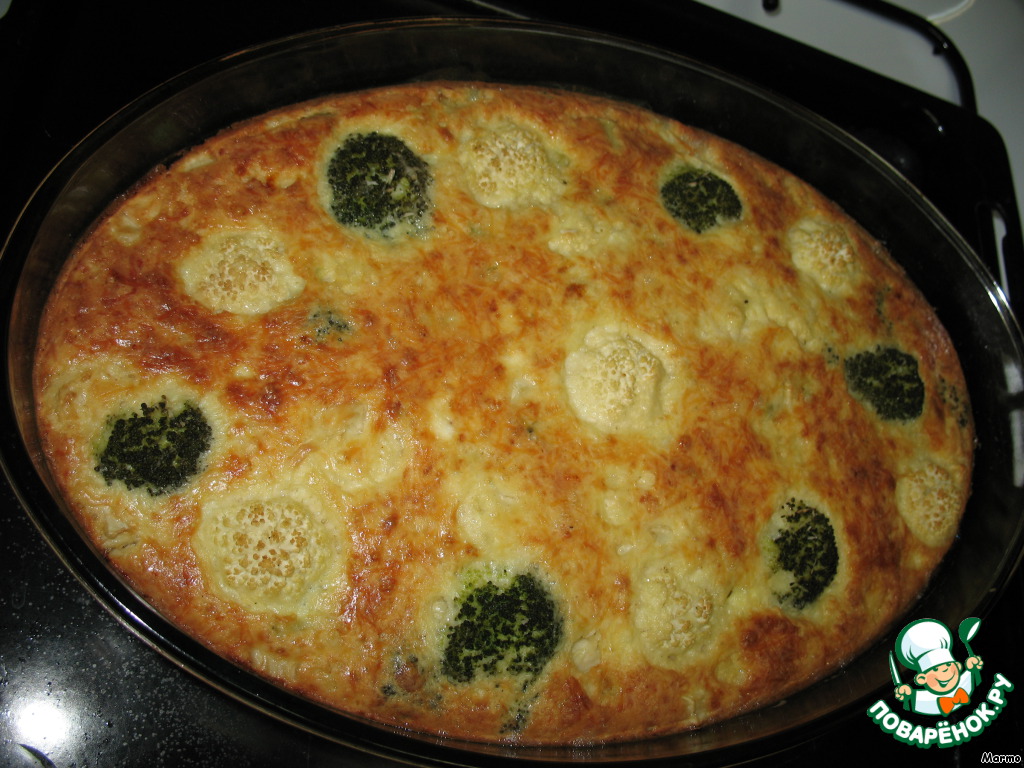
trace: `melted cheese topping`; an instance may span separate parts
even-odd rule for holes
[[[552,90],[432,82],[325,98],[241,123],[155,173],[109,212],[71,256],[46,309],[36,358],[38,421],[52,477],[88,537],[157,609],[219,654],[325,706],[400,728],[477,740],[560,744],[640,738],[697,727],[779,699],[843,663],[890,626],[917,596],[952,540],[968,494],[973,436],[968,399],[956,355],[932,310],[876,241],[810,187],[737,146],[631,106]],[[532,676],[482,672],[468,681],[445,673],[445,652],[467,578],[489,578],[506,587],[518,573],[550,598],[558,623],[549,657]],[[373,237],[333,219],[327,167],[345,137],[375,131],[394,136],[423,160],[431,175],[426,211],[416,225]],[[155,496],[97,472],[99,452],[120,417],[161,399],[197,406],[212,434],[196,470],[181,486]],[[834,529],[838,566],[826,589],[800,607],[779,601],[794,574],[773,571],[768,540],[782,530],[780,504],[809,499]],[[843,360],[880,347],[915,359],[925,394],[920,416],[885,423],[847,389]],[[697,234],[664,209],[660,184],[684,166],[709,172],[734,188],[743,214]]]
[[[578,210],[567,208],[559,215],[547,245],[553,251],[564,256],[572,257],[587,256],[598,258],[613,249],[628,247],[631,239],[621,223],[601,215],[601,211],[587,210]]]

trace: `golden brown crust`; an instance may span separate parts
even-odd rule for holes
[[[211,139],[119,201],[73,255],[47,307],[35,369],[40,425],[50,467],[72,510],[111,562],[161,611],[216,651],[329,706],[397,726],[474,739],[549,743],[637,738],[689,728],[779,699],[849,659],[907,608],[949,546],[967,498],[973,437],[966,392],[955,353],[932,310],[876,241],[812,188],[741,148],[627,105],[544,89],[436,83],[331,97],[255,119]],[[482,566],[539,574],[564,621],[555,655],[536,678],[453,680],[442,671],[442,648],[464,569]],[[421,225],[383,238],[338,223],[329,212],[325,166],[344,137],[370,130],[399,136],[431,169],[431,209]],[[213,430],[200,473],[159,496],[106,481],[95,468],[110,418],[160,399],[198,404]],[[806,607],[780,602],[768,543],[791,500],[823,511],[835,529],[838,565],[834,579]],[[887,421],[846,384],[845,360],[880,347],[899,349],[916,359],[925,393],[921,415]],[[731,183],[743,204],[740,218],[695,233],[665,210],[659,189],[682,166],[708,170]]]

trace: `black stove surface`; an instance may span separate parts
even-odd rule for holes
[[[34,528],[5,483],[0,483],[0,763],[7,766],[303,766],[386,766],[393,762],[336,745],[255,711],[187,674],[134,636],[82,588]],[[508,16],[510,5],[491,6],[472,2],[379,2],[357,6],[302,0],[262,8],[233,0],[211,3],[182,0],[173,4],[112,2],[68,4],[42,0],[15,0],[0,24],[0,180],[0,231],[7,233],[35,187],[68,150],[92,128],[129,101],[185,69],[226,53],[309,29],[376,19],[428,15]],[[511,14],[575,24],[653,43],[710,63],[791,98],[853,133],[902,171],[940,209],[997,273],[1001,270],[990,211],[1000,211],[1007,223],[1005,274],[1012,289],[1021,279],[1020,229],[1003,144],[996,131],[970,111],[939,101],[701,6],[666,1],[630,3],[627,12],[592,5],[585,17],[554,4],[518,2]],[[1010,705],[981,735],[958,747],[921,750],[897,743],[860,712],[826,728],[796,734],[773,755],[744,754],[741,759],[765,765],[796,766],[874,760],[910,765],[975,765],[988,753],[1020,755],[1024,749],[1023,705],[1014,701],[1022,692],[1010,695]],[[1024,682],[1024,586],[1019,572],[985,618],[975,649],[1012,682]]]

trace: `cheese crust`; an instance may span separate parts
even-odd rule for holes
[[[150,176],[116,202],[72,254],[48,302],[35,361],[38,420],[49,465],[70,510],[116,570],[169,619],[221,655],[328,707],[399,728],[476,740],[547,744],[622,741],[690,729],[774,702],[839,667],[907,610],[953,541],[970,490],[973,432],[967,392],[955,352],[935,313],[877,241],[806,183],[741,147],[628,104],[551,89],[441,82],[343,94],[283,109],[230,128]],[[557,621],[544,655],[526,674],[506,665],[455,675],[448,654],[469,574],[482,574],[500,591],[526,573]],[[425,204],[391,227],[339,220],[331,163],[348,138],[367,135],[396,136],[413,154]],[[209,429],[194,466],[168,488],[136,484],[103,468],[118,423],[144,403],[198,409]],[[737,198],[722,215],[694,227],[672,212],[666,184],[684,170],[725,182]],[[812,519],[832,532],[816,552],[814,586],[804,589],[785,555],[787,528]],[[885,359],[899,369],[900,408],[889,411],[859,365]]]

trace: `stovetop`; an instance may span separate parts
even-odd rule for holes
[[[703,6],[668,0],[630,3],[628,11],[592,3],[585,17],[561,5],[526,1],[494,6],[473,0],[384,2],[359,7],[302,0],[268,10],[234,0],[212,3],[185,0],[169,5],[127,3],[66,4],[43,0],[14,0],[0,22],[0,126],[1,232],[8,231],[36,185],[76,142],[115,110],[180,71],[231,51],[309,29],[374,19],[429,15],[517,16],[576,24],[668,47],[726,70],[797,101],[850,131],[901,170],[950,220],[1009,288],[1023,283],[1019,220],[1004,144],[994,127],[974,113]],[[101,607],[67,571],[23,513],[10,489],[0,482],[0,764],[11,766],[293,766],[387,766],[389,759],[353,751],[267,717],[187,674],[143,643]],[[981,736],[957,748],[918,750],[897,743],[860,713],[821,732],[803,731],[779,755],[745,756],[765,765],[813,765],[855,754],[906,765],[974,765],[987,753],[1020,755],[1024,744],[1020,704],[1008,708]],[[1019,650],[1024,647],[1024,584],[1019,573],[985,619],[983,654],[1014,682],[1024,680]],[[1001,251],[997,246],[990,210],[1004,211],[1009,238]]]

